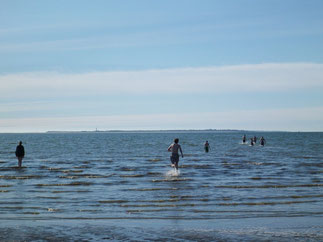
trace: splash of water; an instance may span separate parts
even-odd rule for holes
[[[176,177],[180,175],[180,170],[172,169],[166,172],[166,177]]]

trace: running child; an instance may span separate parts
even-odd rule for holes
[[[179,156],[178,152],[179,150],[183,159],[183,153],[180,145],[178,144],[179,140],[180,139],[176,138],[174,139],[174,143],[169,146],[168,149],[169,152],[172,152],[172,154],[170,158],[172,165],[173,168],[174,166],[177,171],[178,169]]]

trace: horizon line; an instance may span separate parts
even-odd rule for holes
[[[305,133],[318,133],[323,132],[323,131],[304,131],[300,130],[296,131],[280,130],[255,130],[233,129],[158,129],[144,130],[140,129],[136,130],[136,129],[131,130],[121,129],[116,129],[114,130],[59,130],[37,131],[15,132],[1,132],[0,130],[0,134],[34,134],[67,133],[116,133],[120,132],[125,133],[130,132],[128,133],[145,132],[281,132],[296,133],[300,132]]]

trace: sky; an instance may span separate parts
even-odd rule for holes
[[[226,1],[214,0],[91,0],[48,1],[44,0],[1,0],[0,17],[0,132],[28,132],[97,130],[157,130],[180,129],[233,129],[275,131],[323,131],[323,0],[230,0]]]

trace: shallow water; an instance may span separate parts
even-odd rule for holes
[[[17,224],[27,231],[32,231],[32,238],[42,238],[45,230],[48,236],[58,234],[51,224],[62,221],[79,231],[89,228],[91,236],[84,236],[84,239],[99,240],[104,239],[102,227],[109,228],[110,234],[118,234],[118,240],[135,238],[142,241],[148,238],[185,240],[195,232],[197,240],[207,240],[211,238],[235,240],[241,239],[241,229],[251,232],[245,235],[245,239],[271,239],[273,235],[278,239],[285,239],[280,227],[270,226],[265,221],[289,219],[288,226],[299,226],[295,230],[289,228],[290,233],[295,232],[296,238],[315,239],[323,239],[321,218],[323,213],[323,174],[323,133],[247,132],[247,136],[264,136],[268,142],[265,147],[240,144],[244,133],[238,132],[141,132],[99,133],[0,134],[0,235],[0,239],[28,240],[28,237],[16,237]],[[179,137],[184,153],[184,158],[180,160],[180,169],[178,174],[171,168],[167,148],[175,137]],[[17,169],[17,159],[13,156],[18,140],[22,140],[26,151],[23,168]],[[81,235],[61,229],[57,225],[56,230],[64,231],[66,240]],[[251,229],[245,230],[243,221],[257,221]],[[202,148],[206,139],[210,144],[210,152],[206,154]],[[230,236],[224,232],[220,224],[226,224],[230,229]],[[134,225],[142,223],[142,230],[132,229]],[[169,237],[156,232],[169,230]],[[29,221],[33,221],[37,226],[31,229]],[[192,229],[188,231],[181,228],[182,224]],[[153,227],[149,221],[154,221]],[[166,225],[172,224],[171,229]]]

